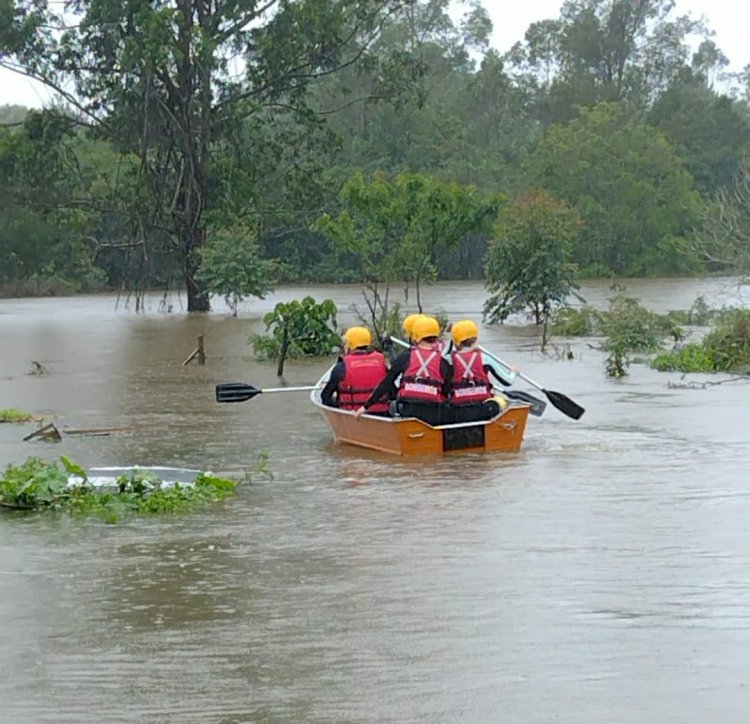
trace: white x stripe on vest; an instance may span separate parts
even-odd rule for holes
[[[415,377],[422,377],[429,378],[430,376],[428,366],[435,357],[437,352],[433,350],[426,359],[421,355],[419,348],[415,348],[415,351],[419,360],[420,364]]]
[[[475,350],[467,363],[461,355],[455,355],[455,360],[460,362],[463,369],[462,379],[465,380],[474,379],[475,376],[471,370],[477,358],[478,354]]]

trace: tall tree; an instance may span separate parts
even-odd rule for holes
[[[64,6],[64,13],[52,0],[5,0],[0,27],[0,52],[6,53],[1,65],[18,70],[53,87],[80,112],[81,119],[122,150],[138,153],[142,180],[151,190],[153,206],[149,226],[141,229],[143,238],[133,241],[146,247],[151,228],[168,223],[172,226],[183,268],[190,311],[208,310],[208,293],[196,276],[200,249],[206,238],[205,212],[222,190],[213,177],[213,155],[222,138],[244,118],[283,111],[304,117],[306,92],[312,80],[335,72],[365,58],[392,10],[401,7],[401,0],[197,0],[89,0]]]
[[[627,101],[633,108],[646,109],[690,58],[689,37],[708,33],[701,20],[674,15],[674,0],[567,0],[562,7],[559,19],[542,21],[532,24],[527,31],[524,42],[516,45],[508,55],[508,60],[520,82],[531,83],[536,90],[538,112],[546,124],[570,120],[576,116],[577,108],[590,106],[600,101]]]
[[[667,140],[660,131],[637,119],[615,104],[603,103],[581,112],[581,117],[565,125],[552,126],[527,164],[531,183],[545,188],[576,207],[585,223],[574,250],[574,260],[589,274],[611,273],[637,276],[691,269],[691,260],[687,254],[686,235],[696,218],[700,200],[691,179]]]
[[[682,158],[686,168],[694,178],[697,189],[704,193],[713,194],[721,187],[729,185],[738,172],[743,155],[750,150],[750,117],[742,102],[716,92],[710,87],[706,73],[710,73],[710,66],[702,69],[684,68],[656,102],[647,117],[649,122],[661,129]]]

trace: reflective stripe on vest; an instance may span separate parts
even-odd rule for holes
[[[418,347],[410,349],[410,358],[408,366],[402,377],[401,383],[398,392],[398,398],[426,402],[441,402],[445,400],[443,393],[444,380],[441,370],[441,356],[438,348],[434,348],[428,351]]]
[[[492,397],[492,386],[483,364],[483,360],[479,351],[470,349],[463,351],[454,351],[451,356],[453,368],[453,374],[449,402],[456,404],[472,404],[482,402]]]
[[[355,352],[344,355],[342,359],[344,366],[344,375],[338,386],[338,399],[339,407],[343,409],[356,409],[365,403],[387,373],[387,369],[384,356],[379,351],[372,351],[367,353],[359,353]],[[368,412],[386,412],[388,408],[388,402],[376,402],[368,408]]]

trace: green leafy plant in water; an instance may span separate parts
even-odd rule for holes
[[[609,311],[601,318],[601,332],[605,335],[604,348],[608,353],[605,365],[607,375],[613,377],[625,376],[632,361],[631,354],[639,352],[653,352],[661,348],[665,337],[669,334],[680,337],[683,333],[667,318],[649,311],[634,298],[618,296],[611,301]]]
[[[56,463],[48,463],[38,458],[31,457],[21,466],[8,465],[0,478],[0,503],[7,506],[28,509],[43,507],[57,507],[66,494],[65,490],[68,484],[68,476],[66,472],[58,467]]]
[[[33,510],[62,510],[74,513],[100,515],[106,522],[116,522],[121,518],[134,515],[171,514],[189,512],[209,503],[224,499],[236,492],[237,482],[201,472],[193,483],[166,485],[151,471],[137,470],[116,480],[114,487],[96,488],[90,485],[85,470],[64,456],[61,458],[62,466],[36,458],[29,458],[20,466],[9,465],[0,477],[0,504],[6,507]],[[81,479],[79,484],[70,484],[70,475]]]
[[[581,308],[564,307],[555,311],[552,320],[552,332],[556,335],[569,337],[572,336],[589,336],[597,333],[601,322],[601,314],[591,306],[584,304]]]
[[[329,298],[318,304],[312,297],[308,296],[301,301],[281,302],[275,306],[273,311],[265,315],[263,319],[267,329],[271,332],[269,336],[251,334],[249,340],[253,347],[256,358],[263,360],[276,360],[282,356],[290,358],[321,357],[329,355],[340,343],[340,336],[336,328],[337,306]]]
[[[657,355],[651,362],[651,367],[659,371],[704,372],[715,372],[713,356],[704,348],[703,343],[691,343],[680,348]]]

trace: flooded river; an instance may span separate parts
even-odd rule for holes
[[[577,423],[548,406],[544,418],[531,418],[521,454],[406,461],[332,444],[324,422],[300,392],[261,396],[238,405],[217,405],[212,394],[215,383],[232,380],[276,388],[275,365],[254,363],[245,339],[276,301],[310,294],[339,303],[342,325],[353,321],[346,308],[359,294],[354,287],[284,288],[264,301],[247,302],[236,320],[224,312],[187,317],[175,296],[171,315],[159,313],[156,296],[141,316],[115,305],[114,297],[0,301],[0,408],[13,406],[54,417],[59,429],[128,428],[104,437],[65,436],[59,445],[20,442],[33,427],[0,425],[0,465],[64,453],[83,465],[176,465],[237,474],[254,468],[259,453],[267,450],[273,481],[258,475],[235,498],[190,517],[129,521],[112,527],[96,520],[0,512],[0,722],[487,722],[580,724],[750,721],[750,384],[734,383],[699,389],[668,388],[680,378],[636,366],[624,381],[605,379],[602,354],[576,340],[573,362],[544,358],[531,348],[537,330],[519,325],[484,330],[483,343],[542,383],[568,395],[588,409]],[[736,303],[738,290],[726,281],[631,282],[628,290],[654,309],[687,308],[699,293],[715,304]],[[451,318],[479,315],[485,294],[479,283],[439,284],[427,290],[428,307],[442,306]],[[314,384],[329,362],[288,363],[285,384]],[[206,335],[207,366],[182,366],[200,333]],[[585,286],[585,296],[602,305],[611,292],[605,284]],[[45,365],[49,375],[29,376],[31,359]]]

